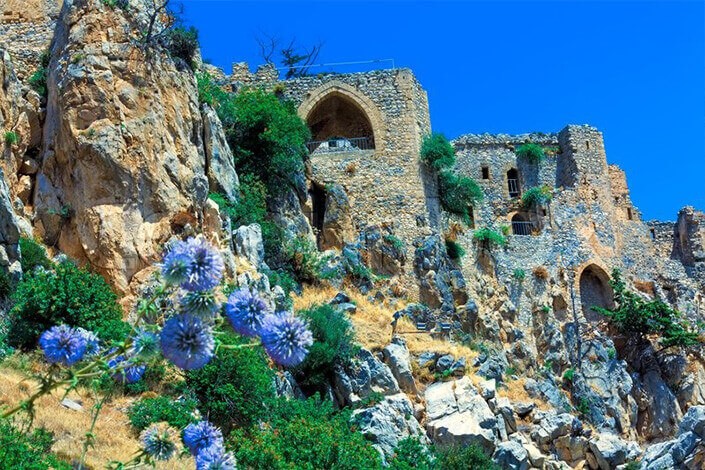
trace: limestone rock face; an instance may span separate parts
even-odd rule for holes
[[[8,269],[12,271],[13,263],[15,270],[19,265],[18,261],[19,257],[18,246],[20,231],[17,219],[15,216],[9,197],[9,190],[4,179],[2,168],[0,168],[0,269],[4,270]]]
[[[395,336],[389,345],[384,348],[383,353],[385,360],[389,366],[401,389],[408,393],[416,395],[419,393],[412,373],[411,360],[410,354],[403,338]]]
[[[224,194],[229,200],[234,202],[238,200],[239,180],[233,164],[233,156],[225,137],[223,127],[215,111],[205,104],[202,108],[202,114],[204,126],[204,137],[207,167],[207,174],[210,190]]]
[[[88,262],[120,291],[124,292],[133,276],[158,258],[161,244],[173,234],[198,224],[209,187],[206,176],[203,128],[195,77],[188,67],[178,64],[157,47],[147,50],[139,44],[139,36],[144,27],[144,4],[132,1],[129,10],[113,9],[93,0],[70,0],[64,2],[55,34],[48,77],[48,100],[44,136],[43,159],[35,190],[36,226],[47,244],[57,244],[60,249],[80,261]]]
[[[334,372],[334,392],[340,403],[349,406],[354,405],[364,398],[375,392],[387,395],[399,394],[400,389],[389,367],[369,351],[361,348],[356,357],[346,366],[336,365]]]

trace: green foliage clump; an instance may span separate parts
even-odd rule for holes
[[[608,317],[621,333],[629,335],[640,335],[659,334],[662,348],[677,347],[690,347],[702,344],[702,339],[698,333],[696,326],[683,318],[681,313],[659,300],[647,301],[635,293],[628,290],[619,270],[614,269],[610,281],[614,294],[615,309],[610,309],[594,306],[593,310]]]
[[[516,153],[519,157],[525,158],[531,162],[537,164],[541,162],[545,159],[545,152],[541,146],[533,143],[529,143],[521,145],[517,148]]]
[[[189,424],[196,421],[196,410],[197,404],[196,400],[189,398],[176,399],[166,396],[159,396],[151,398],[145,398],[137,401],[128,409],[127,414],[131,425],[138,431],[142,431],[152,424],[160,422],[167,422],[174,427],[178,429],[182,429]]]
[[[57,265],[54,271],[38,271],[29,273],[19,282],[13,295],[14,306],[9,313],[10,321],[10,328],[8,336],[11,345],[26,350],[33,349],[41,333],[52,326],[63,323],[73,326],[79,326],[94,332],[105,341],[119,340],[124,337],[129,328],[122,320],[122,310],[117,301],[117,297],[102,277],[77,266],[68,260]]]
[[[538,187],[533,187],[527,190],[522,196],[521,202],[523,207],[529,208],[544,205],[551,201],[552,197],[552,189],[547,185],[543,185]]]
[[[410,470],[414,469],[421,470],[432,470],[434,467],[433,455],[417,438],[409,436],[399,442],[392,457],[389,461],[389,470]]]
[[[317,281],[323,277],[322,272],[326,259],[321,254],[314,243],[306,237],[300,236],[290,241],[286,246],[286,254],[295,275],[298,280],[312,283]]]
[[[16,470],[44,470],[50,468],[56,470],[71,470],[71,465],[58,459],[56,455],[51,452],[51,447],[53,443],[53,435],[42,428],[36,429],[28,433],[24,433],[17,429],[7,419],[1,419],[0,424],[0,461],[2,468]]]
[[[41,96],[46,97],[48,93],[47,83],[48,69],[50,58],[50,52],[47,50],[41,55],[39,68],[32,74],[28,80],[28,84]]]
[[[235,426],[248,427],[267,417],[275,398],[274,381],[274,374],[261,347],[247,347],[238,349],[221,349],[218,353],[207,365],[200,369],[189,371],[186,376],[186,386],[193,391],[198,400],[201,413],[227,433]],[[233,334],[219,338],[223,344],[243,344],[243,339]]]
[[[439,198],[442,206],[446,211],[461,216],[467,225],[471,224],[470,211],[470,207],[483,199],[483,192],[477,183],[470,178],[464,176],[460,176],[450,171],[444,171],[439,174]]]
[[[493,230],[487,227],[483,227],[475,231],[473,235],[473,239],[477,242],[486,245],[487,247],[498,246],[502,246],[506,245],[507,241],[504,235]]]
[[[526,273],[524,269],[520,268],[518,268],[513,271],[513,276],[519,283],[523,282],[526,277]]]
[[[437,455],[436,468],[444,470],[465,470],[469,469],[476,470],[500,470],[498,466],[493,463],[489,455],[481,448],[472,444],[467,446],[454,446],[443,448],[437,451]]]
[[[279,400],[270,420],[266,425],[255,427],[247,431],[238,429],[231,434],[228,443],[233,449],[239,467],[274,470],[302,469],[307,470],[322,469],[341,470],[382,469],[379,455],[368,440],[350,424],[350,410],[344,410],[336,413],[330,401],[321,401],[316,397],[305,400]]]
[[[318,389],[332,376],[334,364],[344,364],[350,361],[358,350],[354,343],[354,329],[346,314],[328,304],[324,304],[297,312],[302,318],[307,320],[314,339],[313,345],[309,348],[309,352],[303,363],[296,368],[297,379],[302,387],[306,389]]]
[[[590,410],[590,401],[585,397],[580,397],[576,406],[576,411],[582,416],[586,416],[589,414]]]
[[[4,133],[4,139],[6,144],[8,145],[12,145],[16,144],[19,140],[19,138],[16,132],[12,131],[8,131]]]
[[[9,297],[12,291],[12,281],[8,272],[4,269],[0,269],[0,300],[3,300]]]
[[[573,368],[569,368],[567,369],[566,369],[563,375],[563,381],[567,383],[572,383],[575,375],[575,371]]]
[[[197,84],[200,103],[205,103],[217,110],[222,107],[227,107],[230,103],[231,99],[229,94],[213,81],[213,78],[208,71],[203,71],[196,74]],[[225,110],[225,112],[233,112],[229,110]]]
[[[48,259],[46,251],[38,242],[33,239],[25,237],[20,237],[19,244],[21,256],[21,268],[24,273],[28,273],[34,270],[38,265],[45,269],[50,269],[54,264]]]
[[[453,167],[455,163],[455,153],[453,147],[444,135],[439,133],[435,133],[426,136],[423,140],[420,152],[422,161],[431,168],[437,171]]]
[[[181,59],[189,65],[192,69],[194,65],[194,56],[199,45],[198,40],[198,31],[193,27],[186,28],[181,26],[177,26],[168,30],[166,37],[166,47],[169,53],[172,57]]]
[[[309,154],[305,144],[310,140],[310,132],[306,124],[297,114],[294,104],[288,101],[282,101],[275,95],[259,89],[244,90],[233,96],[231,106],[219,106],[217,110],[226,130],[226,136],[234,155],[237,174],[252,175],[265,184],[269,194],[276,194],[280,189],[282,184],[293,184],[293,178],[303,173],[303,163]]]
[[[405,248],[405,244],[403,240],[392,234],[385,234],[383,237],[384,241],[385,241],[390,244],[393,248],[399,251],[403,251]]]
[[[461,245],[455,241],[450,239],[446,239],[445,242],[446,249],[449,257],[454,260],[460,260],[466,254],[465,251]]]

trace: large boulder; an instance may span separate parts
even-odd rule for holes
[[[239,200],[239,180],[233,162],[233,155],[226,139],[222,124],[214,110],[209,105],[203,105],[201,111],[204,129],[204,138],[208,183],[211,191],[221,193],[233,203]]]
[[[19,244],[20,228],[10,200],[10,192],[5,180],[2,168],[0,168],[0,270],[12,270],[11,266],[16,263],[15,267],[19,266]]]
[[[410,353],[403,338],[395,335],[390,344],[384,348],[383,353],[385,361],[389,366],[397,381],[402,390],[411,394],[418,395],[418,390],[412,373]]]
[[[414,416],[414,407],[405,394],[401,393],[395,395],[387,396],[381,401],[368,408],[354,410],[352,417],[361,432],[382,452],[385,457],[391,456],[400,441],[408,437],[416,437],[423,442],[427,441],[425,433]]]
[[[146,47],[138,39],[147,26],[146,2],[132,2],[129,9],[113,8],[91,0],[65,0],[63,5],[54,38],[48,76],[48,99],[41,167],[37,176],[35,195],[36,227],[46,241],[82,262],[88,262],[120,291],[125,291],[134,275],[158,259],[163,244],[173,234],[198,228],[209,187],[205,165],[204,128],[194,73],[181,61],[173,58],[158,46]]]
[[[467,287],[462,273],[451,261],[446,252],[445,244],[440,235],[434,234],[415,242],[414,272],[419,282],[419,300],[433,309],[439,309],[447,315],[455,314],[455,305],[465,305],[468,300]]]
[[[590,448],[597,461],[600,470],[609,470],[627,462],[635,459],[642,453],[637,443],[630,441],[626,441],[613,434],[603,433],[596,439],[591,439],[589,443]]]
[[[502,469],[511,470],[528,470],[530,462],[529,461],[529,455],[527,451],[519,442],[513,441],[505,441],[498,445],[493,455],[493,459]]]
[[[264,261],[264,249],[261,228],[259,224],[250,224],[252,225],[238,227],[233,233],[233,243],[236,254],[248,260],[255,268],[259,268]]]
[[[498,421],[486,402],[479,394],[468,377],[464,377],[458,380],[431,384],[426,390],[425,395],[427,417],[426,428],[433,442],[442,445],[463,445],[474,444],[483,448],[488,452],[493,452],[498,441],[497,434]]]
[[[394,395],[401,391],[389,367],[367,350],[362,347],[356,356],[347,366],[336,365],[334,372],[334,379],[333,383],[335,396],[342,405],[351,406],[358,404],[361,400],[369,396],[373,393],[379,393],[385,395]]]
[[[341,249],[347,243],[353,242],[356,234],[352,219],[350,203],[345,189],[339,184],[335,183],[326,185],[325,196],[325,211],[322,223],[322,231],[320,235],[320,248],[323,250],[334,248]]]

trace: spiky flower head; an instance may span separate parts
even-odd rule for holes
[[[186,243],[181,241],[172,243],[164,257],[161,266],[162,275],[169,284],[178,285],[188,281],[191,271],[191,266],[193,259],[190,249]]]
[[[67,325],[60,325],[52,327],[40,335],[39,344],[45,355],[49,363],[59,363],[68,366],[70,366],[81,360],[85,355],[87,347],[87,341],[85,335],[80,331]]]
[[[86,349],[85,354],[88,356],[92,356],[98,354],[100,351],[100,340],[98,336],[94,333],[82,328],[78,327],[75,329],[81,333],[86,341]]]
[[[207,421],[203,420],[196,423],[189,424],[183,431],[183,441],[193,456],[197,455],[203,450],[219,444],[222,448],[223,442],[223,438],[222,433],[219,428]]]
[[[154,424],[141,433],[140,438],[142,443],[144,452],[155,460],[164,461],[168,460],[177,452],[177,435],[176,431],[164,422]]]
[[[261,337],[262,343],[267,353],[276,363],[286,367],[292,367],[301,363],[305,358],[308,352],[308,347],[313,344],[313,335],[308,329],[306,323],[290,313],[281,312],[276,314],[271,314],[265,317],[263,321]]]
[[[204,291],[190,291],[185,293],[180,300],[181,311],[184,313],[193,315],[205,320],[212,320],[219,308],[219,304],[213,291],[208,290]]]
[[[129,384],[134,383],[140,380],[146,371],[146,367],[144,364],[136,363],[122,355],[109,359],[108,363],[108,367],[114,371],[112,376],[116,381]]]
[[[236,461],[232,453],[226,452],[222,445],[215,445],[202,450],[196,457],[196,470],[236,470]]]
[[[134,357],[139,358],[145,361],[149,361],[159,355],[160,351],[159,337],[154,333],[140,328],[133,337],[133,341],[131,349],[131,355]]]
[[[199,369],[209,362],[213,355],[215,344],[210,327],[200,319],[192,315],[184,314],[178,314],[167,320],[160,334],[160,340],[162,352],[165,357],[178,367],[185,370]]]
[[[181,283],[181,287],[190,291],[199,291],[210,290],[217,286],[223,276],[224,264],[221,254],[203,238],[190,238],[185,242],[191,256],[191,262],[189,268],[189,275],[187,281]]]
[[[252,291],[248,288],[241,288],[230,295],[225,305],[225,314],[230,323],[235,331],[245,336],[253,337],[259,335],[262,327],[262,323],[266,315],[270,313],[266,303],[259,295],[256,291]]]

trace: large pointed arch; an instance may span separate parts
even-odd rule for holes
[[[374,149],[379,150],[385,147],[385,126],[380,112],[376,105],[366,96],[356,89],[335,79],[310,92],[298,108],[299,116],[304,119],[312,130],[314,140],[323,140],[335,136],[354,138],[368,136],[352,134],[370,132]],[[343,119],[338,122],[323,122],[326,117],[330,120]],[[351,135],[337,135],[347,133]],[[336,118],[333,113],[338,113]]]

